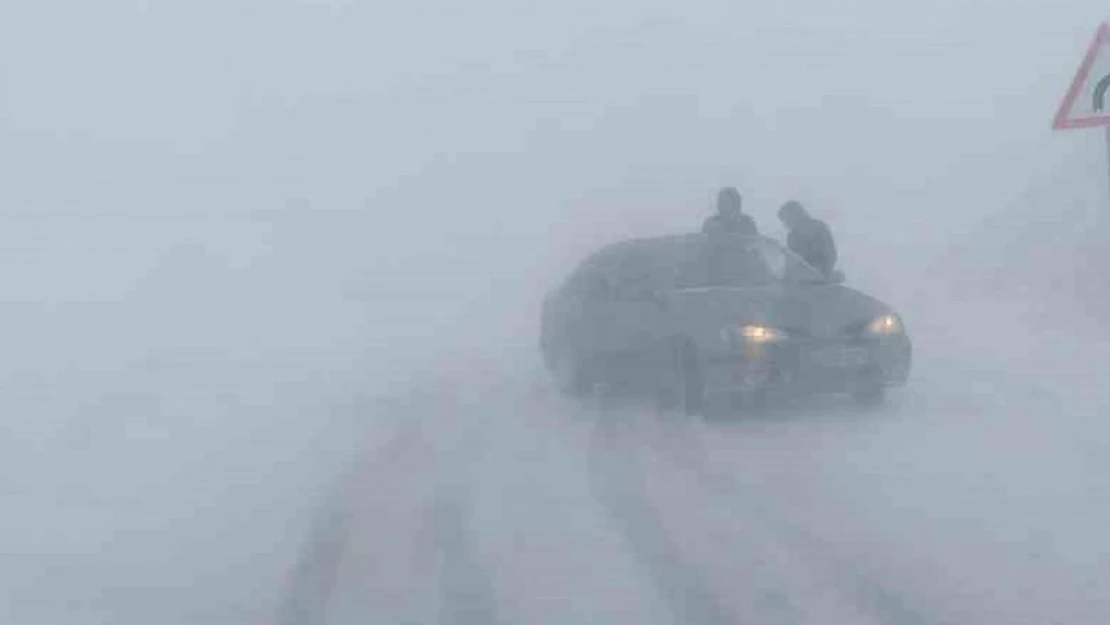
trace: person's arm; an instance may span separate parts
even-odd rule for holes
[[[787,232],[786,241],[786,246],[788,250],[800,256],[804,256],[799,248],[798,234],[796,230],[791,230]]]
[[[830,229],[827,224],[823,224],[823,237],[830,269],[836,266],[838,258],[838,253],[834,238]]]
[[[712,216],[705,219],[703,223],[702,230],[702,234],[708,234],[712,228],[715,220]]]
[[[750,234],[754,236],[759,234],[758,227],[754,219],[750,215],[744,214],[743,217],[745,220],[745,227],[749,230]]]

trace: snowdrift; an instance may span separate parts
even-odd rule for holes
[[[926,282],[930,287],[926,305],[937,306],[953,301],[973,301],[998,305],[998,309],[1031,323],[1062,323],[1101,326],[1110,316],[1110,274],[1106,270],[1110,255],[1110,215],[1105,148],[1100,137],[1094,137],[1062,161],[1056,170],[1027,188],[1004,209],[984,220],[976,230],[952,238],[949,247],[927,271]]]

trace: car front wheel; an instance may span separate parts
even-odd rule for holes
[[[664,369],[665,373],[664,380],[660,383],[659,407],[664,410],[678,409],[688,415],[701,415],[704,408],[704,387],[698,365],[695,347],[687,342],[682,342],[667,350],[667,361]]]
[[[853,398],[857,405],[866,408],[872,408],[880,406],[884,403],[886,394],[886,387],[880,371],[867,371],[860,375],[853,390],[852,394]]]

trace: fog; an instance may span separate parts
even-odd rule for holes
[[[1101,130],[1050,132],[1051,118],[1105,9],[1096,2],[937,2],[911,9],[893,2],[566,2],[534,6],[507,2],[393,4],[348,0],[131,0],[94,3],[52,0],[0,5],[0,315],[5,519],[0,524],[0,602],[10,623],[631,622],[1098,623],[1110,617],[1105,538],[1108,428],[1100,421],[1105,365],[1107,157]],[[608,413],[557,398],[538,360],[539,301],[585,254],[613,240],[698,229],[722,185],[736,185],[762,230],[779,239],[778,205],[796,197],[834,229],[849,285],[888,301],[904,314],[918,353],[909,388],[878,416],[852,417],[818,407],[776,422],[679,427],[627,408]],[[601,455],[595,424],[624,427]]]

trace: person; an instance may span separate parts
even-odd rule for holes
[[[758,229],[754,220],[748,215],[742,212],[742,203],[740,194],[735,187],[725,187],[719,191],[716,204],[717,213],[707,218],[703,224],[702,232],[706,234],[721,232],[754,235],[758,235]]]
[[[812,216],[800,202],[791,200],[782,205],[778,212],[779,219],[787,229],[787,247],[827,277],[831,277],[837,261],[837,250],[831,230],[825,222]]]

